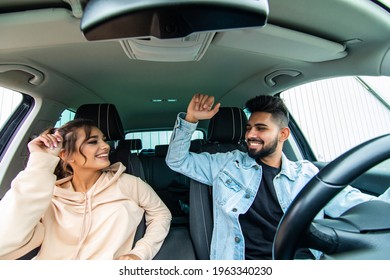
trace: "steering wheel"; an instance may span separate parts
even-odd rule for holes
[[[273,259],[293,259],[301,238],[309,227],[317,213],[334,197],[346,186],[350,184],[362,174],[374,166],[390,157],[390,133],[382,136],[369,140],[350,150],[337,158],[324,167],[317,175],[313,177],[295,198],[282,218],[278,226],[273,245]]]

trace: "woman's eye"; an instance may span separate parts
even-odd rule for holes
[[[88,144],[97,144],[97,141],[95,140],[93,141],[89,141]]]

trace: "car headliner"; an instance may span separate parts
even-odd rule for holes
[[[80,19],[73,16],[70,6],[62,0],[35,0],[25,1],[1,0],[0,5],[0,85],[26,93],[38,98],[49,99],[73,109],[85,103],[112,103],[117,106],[126,130],[172,127],[176,114],[180,111],[184,111],[191,96],[198,92],[213,95],[225,106],[242,106],[248,98],[261,94],[274,94],[296,85],[327,77],[350,75],[390,75],[390,13],[371,1],[342,0],[269,0],[269,21],[265,28],[255,28],[217,32],[200,61],[174,62],[161,62],[133,60],[127,56],[118,40],[88,42],[80,31]],[[24,65],[43,73],[44,79],[40,85],[32,85],[27,81],[32,77],[24,71],[1,71],[1,65]],[[177,102],[152,103],[151,99],[177,99]],[[275,72],[276,85],[272,86],[266,77]],[[300,75],[291,76],[287,73],[296,73]]]

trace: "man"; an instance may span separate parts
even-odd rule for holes
[[[186,113],[179,113],[173,133],[166,160],[170,168],[202,183],[213,187],[214,226],[211,244],[210,259],[272,259],[272,245],[277,226],[284,212],[298,193],[319,170],[308,161],[290,162],[282,152],[284,142],[288,139],[290,132],[288,127],[289,117],[288,110],[280,98],[269,96],[259,96],[247,101],[246,106],[251,114],[247,124],[245,137],[248,153],[236,150],[228,153],[211,154],[205,153],[197,154],[189,152],[191,137],[196,128],[198,121],[212,118],[219,111],[220,103],[214,106],[214,97],[201,94],[195,94],[189,104]],[[322,217],[326,214],[333,217],[340,215],[346,210],[359,203],[373,199],[373,197],[362,193],[356,189],[349,186],[343,189],[317,216]],[[314,251],[316,259],[320,257],[320,252]]]

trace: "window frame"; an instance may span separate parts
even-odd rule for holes
[[[21,93],[22,95],[22,100],[20,104],[14,111],[9,118],[4,124],[0,132],[0,163],[4,156],[6,151],[12,140],[14,136],[24,122],[27,117],[33,108],[35,103],[34,97]]]
[[[312,161],[317,161],[317,159],[309,143],[303,133],[299,127],[299,126],[295,120],[290,113],[290,119],[288,127],[289,127],[291,133],[295,139],[296,144],[298,147],[301,154],[302,158],[314,162]]]

